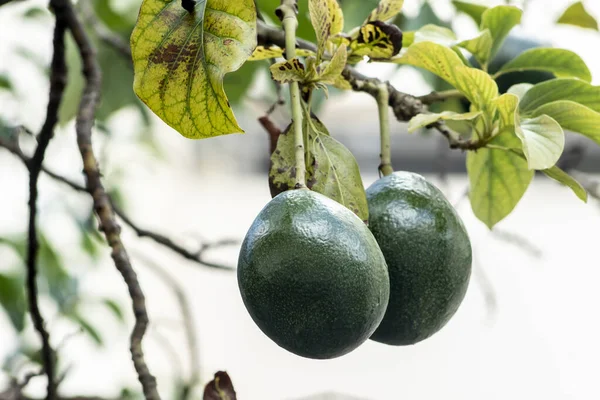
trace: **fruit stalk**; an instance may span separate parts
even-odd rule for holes
[[[290,91],[293,126],[293,130],[295,135],[295,155],[296,177],[295,189],[306,188],[306,170],[305,159],[304,138],[302,130],[303,122],[302,108],[299,85],[298,82],[290,82]],[[296,0],[281,0],[281,5],[277,8],[276,13],[282,23],[284,29],[286,46],[285,51],[286,59],[289,61],[296,57],[296,31],[298,24],[297,16],[298,8]]]
[[[385,176],[392,174],[394,172],[391,160],[391,142],[390,135],[389,112],[389,93],[387,83],[381,83],[378,88],[378,92],[377,101],[378,105],[380,126],[381,162],[378,170]]]

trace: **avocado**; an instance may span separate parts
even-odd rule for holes
[[[410,345],[426,339],[441,329],[456,312],[466,293],[471,273],[472,254],[470,240],[461,220],[442,192],[420,175],[409,172],[396,172],[377,181],[366,190],[369,207],[369,227],[377,240],[384,255],[389,269],[390,281],[390,300],[383,320],[370,339],[390,345]]]
[[[318,193],[304,189],[283,192],[270,201],[257,216],[243,241],[238,262],[238,283],[243,301],[250,315],[261,330],[279,346],[299,356],[316,359],[329,359],[343,355],[355,349],[370,337],[382,320],[389,298],[389,278],[384,258],[375,239],[363,221],[344,206]]]

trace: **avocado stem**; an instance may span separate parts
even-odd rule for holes
[[[390,175],[394,172],[391,159],[391,143],[390,134],[389,111],[389,92],[387,83],[381,83],[378,88],[378,92],[377,101],[378,105],[380,126],[381,162],[379,168],[380,173],[384,176]]]
[[[306,188],[306,168],[305,157],[304,138],[302,129],[303,125],[303,119],[301,98],[299,86],[298,82],[290,82],[290,91],[292,118],[295,148],[295,164],[296,168],[295,185],[296,189]],[[276,13],[282,23],[284,29],[286,46],[285,51],[286,59],[289,61],[296,57],[296,30],[298,26],[297,14],[298,12],[297,0],[281,0],[281,5],[277,8]]]

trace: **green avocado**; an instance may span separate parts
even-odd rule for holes
[[[369,207],[369,227],[377,240],[384,255],[389,269],[390,281],[390,299],[383,321],[370,339],[390,345],[407,345],[414,344],[431,336],[442,328],[456,312],[466,293],[471,273],[472,255],[470,240],[462,222],[452,206],[439,189],[417,174],[406,172],[396,172],[377,181],[366,190]]]
[[[243,301],[250,315],[261,330],[279,346],[299,356],[316,359],[329,359],[343,355],[355,349],[370,337],[382,320],[389,298],[389,278],[384,258],[374,237],[364,223],[349,209],[318,193],[304,189],[283,192],[268,203],[253,222],[242,244],[238,262],[238,283]]]

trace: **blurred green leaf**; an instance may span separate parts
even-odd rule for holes
[[[30,7],[23,15],[24,18],[33,19],[43,17],[51,16],[51,15],[50,11],[46,8],[38,7]]]
[[[24,329],[26,308],[25,293],[24,288],[25,284],[24,277],[20,274],[0,274],[0,304],[8,315],[13,326],[19,333]]]
[[[259,69],[268,67],[268,63],[264,62],[245,62],[239,70],[225,75],[224,82],[224,86],[225,92],[230,103],[233,105],[239,104],[244,98],[253,81],[254,76]]]
[[[12,83],[7,75],[1,74],[0,75],[0,89],[3,89],[11,91],[13,90],[13,86]]]
[[[513,6],[497,6],[483,11],[480,28],[482,32],[487,29],[490,31],[493,41],[490,58],[494,57],[500,49],[509,33],[514,27],[520,23],[522,15],[522,10]]]
[[[544,174],[562,184],[572,189],[576,196],[582,200],[582,201],[587,202],[588,198],[588,194],[584,187],[572,177],[562,170],[556,166],[542,171]]]
[[[92,0],[93,7],[96,15],[101,22],[109,29],[122,35],[125,40],[131,33],[137,17],[136,9],[130,7],[130,12],[120,13],[114,10],[112,6],[114,2],[110,0]],[[139,4],[136,8],[139,9]]]
[[[73,312],[72,314],[68,314],[67,317],[80,326],[85,333],[99,346],[103,346],[103,339],[98,331],[87,318],[83,316],[78,312]]]
[[[598,23],[596,19],[585,9],[583,2],[579,1],[579,2],[573,4],[561,15],[557,21],[558,24],[567,24],[577,26],[579,27],[592,29],[598,31]]]
[[[562,100],[546,104],[538,108],[530,114],[534,117],[544,115],[548,115],[558,122],[563,129],[583,134],[600,145],[600,113],[573,101]]]
[[[484,12],[489,8],[486,6],[469,2],[453,0],[455,1],[451,1],[458,11],[466,14],[471,17],[478,26],[481,24],[482,16]]]
[[[115,301],[107,298],[108,299],[102,299],[101,303],[121,322],[125,322],[125,317],[120,305]]]
[[[479,64],[487,66],[490,57],[493,40],[490,31],[486,29],[473,39],[462,41],[457,45],[463,48],[470,52],[475,58]]]

